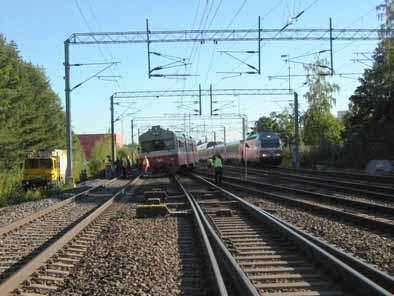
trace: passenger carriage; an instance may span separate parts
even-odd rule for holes
[[[235,141],[224,144],[216,144],[212,142],[206,143],[198,146],[198,153],[200,161],[206,161],[208,157],[212,157],[217,152],[223,156],[225,162],[238,164],[243,163],[245,159],[251,164],[262,165],[280,165],[282,161],[283,153],[282,145],[279,134],[271,132],[261,132],[263,133],[249,135],[246,139],[244,145],[243,141]]]
[[[139,141],[141,148],[141,159],[147,156],[150,162],[151,168],[153,172],[162,172],[173,173],[182,168],[193,168],[198,160],[196,145],[192,138],[183,134],[176,133],[167,129],[164,129],[159,126],[154,126],[139,137]]]

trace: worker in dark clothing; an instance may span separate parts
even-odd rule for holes
[[[223,164],[222,165],[223,160],[221,155],[218,153],[217,153],[214,158],[213,165],[214,165],[215,175],[215,182],[218,186],[219,185],[222,183],[222,178],[223,174],[222,170]]]

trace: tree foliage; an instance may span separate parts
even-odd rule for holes
[[[341,144],[341,135],[344,129],[343,124],[330,113],[331,108],[336,104],[335,93],[339,92],[339,85],[331,83],[326,80],[326,74],[327,70],[322,70],[328,68],[326,61],[318,59],[317,58],[314,64],[304,66],[308,73],[306,85],[307,84],[308,90],[304,95],[304,96],[310,106],[302,118],[303,124],[303,139],[305,144],[317,147],[329,144]]]
[[[303,140],[306,145],[316,146],[320,146],[330,144],[342,144],[342,134],[344,130],[344,126],[342,122],[336,118],[329,112],[323,112],[319,110],[313,109],[309,109],[305,114],[303,118],[304,125],[303,132]]]
[[[294,138],[294,116],[288,112],[288,109],[280,113],[272,112],[269,117],[263,116],[258,119],[255,123],[255,125],[252,129],[253,132],[258,132],[269,131],[276,132],[280,134],[283,141],[286,145],[290,144]]]
[[[359,157],[356,161],[362,161],[366,162],[369,159],[387,158],[394,159],[394,57],[394,40],[385,40],[377,47],[374,57],[374,63],[371,69],[366,69],[363,76],[360,80],[360,84],[350,98],[349,113],[345,120],[346,128],[345,136],[348,149],[353,149]]]
[[[0,172],[17,169],[28,153],[34,150],[46,150],[51,151],[56,148],[65,148],[65,115],[62,109],[60,99],[52,89],[43,69],[25,61],[21,58],[14,42],[7,42],[4,37],[0,34]],[[85,160],[78,141],[74,139],[75,146],[74,151],[75,156],[74,167],[79,169]],[[80,174],[74,170],[74,175]]]
[[[92,151],[89,165],[90,173],[93,175],[97,175],[107,161],[111,154],[111,136],[109,135],[96,143]]]
[[[308,90],[304,95],[304,96],[308,103],[310,108],[316,111],[325,112],[329,112],[331,108],[335,105],[336,101],[335,96],[334,98],[335,93],[339,92],[339,87],[337,84],[328,82],[326,79],[327,75],[327,61],[317,58],[315,62],[309,65],[305,65],[304,68],[307,72],[307,79],[306,83]]]
[[[111,155],[111,136],[107,135],[101,140],[96,143],[92,151],[89,167],[90,171],[92,175],[97,175],[103,168],[106,162],[110,161]],[[135,165],[138,159],[137,146],[135,145],[131,147],[129,146],[125,146],[116,149],[116,159],[129,159],[131,165]]]

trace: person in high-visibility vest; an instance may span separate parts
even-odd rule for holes
[[[143,165],[145,174],[147,174],[150,167],[150,163],[148,158],[146,155],[143,161]]]
[[[214,158],[213,164],[215,172],[215,183],[219,185],[222,183],[222,177],[223,173],[222,171],[223,165],[223,161],[222,156],[218,153],[217,153]]]

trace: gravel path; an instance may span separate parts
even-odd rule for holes
[[[100,244],[96,244],[94,248],[90,250],[74,272],[65,281],[63,285],[55,295],[136,295],[140,296],[157,295],[191,295],[182,293],[182,270],[183,266],[178,242],[180,235],[185,229],[185,222],[191,226],[189,219],[184,217],[137,219],[135,215],[135,210],[130,207],[111,220],[109,227],[98,237]],[[193,249],[193,245],[190,245],[189,250]],[[199,269],[194,267],[194,273]]]
[[[37,200],[23,203],[6,207],[0,208],[0,227],[5,226],[34,213],[44,209],[78,192],[78,187],[83,188],[87,189],[87,187],[96,186],[106,181],[107,180],[100,180],[96,179],[94,180],[90,180],[79,184],[77,188],[72,190],[71,193],[67,191],[63,193],[56,197]]]
[[[296,208],[282,205],[258,198],[248,196],[242,195],[249,201],[303,230],[332,244],[361,259],[366,262],[374,265],[379,269],[385,271],[394,277],[394,239],[388,235],[379,234],[353,226],[344,222],[337,221],[337,219],[332,219],[314,214],[309,213]]]

